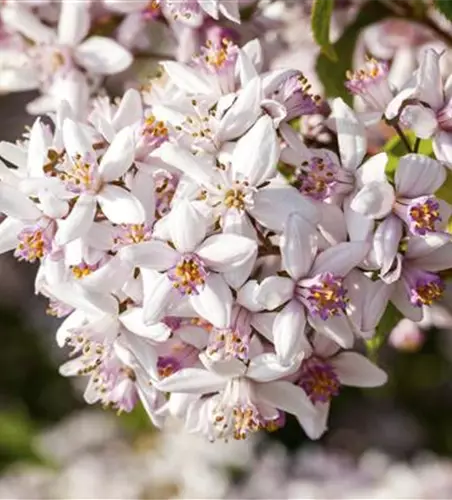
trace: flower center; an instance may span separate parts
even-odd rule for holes
[[[214,328],[211,333],[209,344],[206,352],[209,357],[216,360],[229,360],[233,358],[246,362],[249,357],[249,340],[248,336],[242,336],[238,331],[228,328],[218,329],[220,328]]]
[[[150,240],[152,232],[151,228],[146,224],[123,224],[115,228],[115,234],[113,238],[114,248],[115,251],[125,246],[142,242]]]
[[[235,63],[238,53],[237,48],[229,39],[223,38],[220,43],[213,43],[210,39],[206,42],[205,47],[201,47],[201,56],[194,58],[194,62],[203,66],[207,71],[216,73],[228,67],[232,67]]]
[[[157,367],[158,373],[161,378],[165,378],[175,373],[181,369],[181,365],[179,361],[175,357],[169,356],[158,356]]]
[[[214,426],[219,430],[220,436],[225,436],[228,431],[232,433],[235,440],[244,440],[251,434],[257,432],[261,427],[261,418],[258,409],[251,403],[243,403],[232,407],[232,409],[218,407],[214,413]]]
[[[233,188],[226,191],[224,198],[224,203],[227,208],[234,208],[238,210],[245,210],[245,194],[239,189],[235,189]]]
[[[155,193],[156,201],[155,199],[156,206],[155,211],[156,219],[160,219],[169,212],[171,206],[171,202],[175,193],[177,185],[177,178],[167,175],[157,178],[155,182]]]
[[[389,70],[389,66],[386,62],[378,61],[372,58],[367,60],[364,67],[354,72],[348,71],[346,75],[348,80],[345,84],[346,88],[354,95],[358,95],[368,104],[373,108],[377,110],[384,109],[392,98],[392,93],[387,78]]]
[[[301,170],[296,173],[297,178],[295,182],[300,192],[317,200],[324,200],[333,194],[335,186],[337,182],[336,176],[337,172],[337,166],[331,160],[318,157],[314,157],[307,161],[303,162]]]
[[[415,280],[415,285],[410,290],[410,300],[412,304],[419,307],[432,305],[432,303],[441,298],[445,289],[444,282],[436,274],[425,272]]]
[[[67,189],[72,192],[77,194],[89,191],[95,188],[97,179],[95,162],[88,158],[84,158],[79,155],[71,162],[70,168],[64,172],[61,172],[59,176],[62,181],[65,182]]]
[[[160,0],[151,0],[141,12],[142,16],[146,19],[148,20],[155,19],[161,14],[161,11]]]
[[[428,232],[434,232],[436,229],[436,224],[442,220],[440,213],[440,208],[439,203],[435,197],[432,196],[428,197],[424,197],[419,201],[409,206],[408,211],[411,232],[420,235],[424,235]]]
[[[81,263],[77,265],[71,266],[70,266],[73,276],[76,279],[82,279],[89,275],[94,271],[98,269],[98,265],[97,264],[93,265],[89,265],[84,262]]]
[[[19,234],[18,237],[19,242],[13,255],[20,260],[25,260],[33,264],[37,260],[43,259],[51,250],[51,241],[41,226],[25,227]]]
[[[197,256],[192,254],[183,256],[177,265],[172,268],[168,271],[168,277],[173,283],[173,287],[177,289],[183,295],[197,295],[203,289],[207,275],[208,274],[202,261]]]
[[[313,356],[302,362],[301,375],[298,383],[308,396],[313,403],[326,403],[331,401],[332,397],[337,396],[340,391],[340,382],[336,373],[332,365],[328,362],[318,357]]]
[[[160,143],[164,141],[168,138],[168,129],[164,121],[157,120],[154,115],[149,115],[145,120],[142,131],[143,135],[152,138],[159,140]]]
[[[347,291],[343,284],[343,278],[329,273],[323,273],[310,280],[314,283],[309,283],[308,286],[301,291],[301,298],[312,314],[326,320],[331,317],[345,312],[346,307],[348,300],[347,295]]]

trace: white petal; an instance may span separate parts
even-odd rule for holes
[[[133,125],[138,122],[143,118],[143,107],[140,93],[135,89],[131,88],[126,91],[123,96],[113,119],[113,124],[116,130],[120,130],[128,126]]]
[[[0,156],[4,158],[5,160],[18,167],[18,172],[26,168],[27,164],[27,150],[15,144],[3,141],[0,141]]]
[[[105,216],[112,222],[116,224],[142,224],[145,220],[145,216],[144,209],[138,199],[128,191],[121,187],[108,184],[110,185],[104,185],[102,189],[97,195],[97,200]]]
[[[346,222],[343,210],[339,206],[327,203],[317,202],[316,204],[320,217],[318,225],[320,234],[325,238],[330,246],[347,240],[347,229]]]
[[[313,427],[316,416],[313,406],[305,392],[298,386],[286,381],[276,381],[267,383],[254,385],[256,397],[265,403],[294,415],[302,426],[312,439],[318,438],[321,434],[315,435],[308,430]]]
[[[372,233],[375,224],[374,220],[359,213],[351,209],[350,205],[353,198],[350,196],[345,199],[343,207],[346,225],[350,240],[361,241],[365,241],[369,239]]]
[[[15,1],[14,5],[3,6],[2,11],[2,20],[4,23],[15,31],[17,31],[35,42],[42,43],[52,43],[55,39],[55,32],[50,28],[41,23],[37,16],[34,15],[29,9],[19,6]]]
[[[433,150],[436,157],[439,160],[447,162],[449,169],[452,162],[452,133],[444,131],[438,131],[433,139]]]
[[[81,327],[86,320],[86,314],[82,311],[76,310],[67,316],[57,330],[56,335],[56,342],[59,347],[63,347],[66,343],[66,339],[70,338],[71,335],[70,330],[73,328]]]
[[[280,152],[279,143],[273,124],[272,119],[267,115],[260,118],[255,124],[244,136],[240,138],[233,152],[232,161],[233,174],[236,179],[243,179],[248,181],[252,186],[257,185],[265,181],[270,177],[275,175]]]
[[[211,182],[212,174],[214,166],[213,159],[209,156],[206,158],[195,156],[187,150],[167,142],[155,151],[155,155],[166,163],[178,169],[189,176],[201,186],[209,186]]]
[[[134,159],[135,151],[135,147],[133,139],[133,134],[131,129],[128,127],[123,129],[114,137],[113,141],[101,159],[99,166],[99,172],[102,178],[106,182],[111,182],[120,178],[130,167]]]
[[[310,275],[314,276],[321,273],[328,272],[344,277],[365,258],[370,249],[370,244],[366,242],[349,242],[341,243],[324,251],[318,255],[315,261]]]
[[[83,279],[82,285],[92,290],[106,293],[119,291],[130,276],[131,277],[133,273],[133,265],[129,262],[122,260],[117,256],[116,256]]]
[[[252,312],[258,312],[263,309],[262,305],[258,303],[257,299],[257,295],[259,290],[259,283],[255,280],[251,280],[246,283],[237,291],[237,295],[236,299],[238,304],[239,304],[247,309]]]
[[[146,325],[151,325],[161,320],[166,313],[171,301],[173,297],[173,287],[172,283],[165,274],[159,276],[157,280],[153,281],[152,287],[147,287],[145,282],[144,299],[144,305],[143,320]]]
[[[269,310],[275,309],[292,298],[294,293],[295,283],[289,278],[277,276],[271,276],[264,279],[260,285],[259,290],[257,294],[256,299],[262,306]]]
[[[436,272],[451,268],[452,268],[452,243],[448,243],[442,246],[431,252],[428,255],[411,260],[411,264],[416,267],[424,270],[432,272]]]
[[[381,268],[382,274],[386,274],[390,269],[396,256],[403,233],[403,225],[401,220],[392,214],[380,223],[375,232],[374,237],[373,246],[377,263]]]
[[[91,144],[91,142],[80,125],[72,120],[66,118],[63,124],[63,139],[65,148],[71,159],[75,158],[79,155],[84,156],[88,156],[89,158],[94,160],[96,156]]]
[[[138,267],[144,267],[149,269],[153,269],[157,271],[164,271],[175,265],[180,257],[179,253],[164,242],[159,240],[152,240],[150,241],[128,246],[120,251],[121,258],[130,262],[131,262]]]
[[[17,245],[18,241],[18,235],[25,225],[22,221],[8,217],[0,223],[0,254],[7,252],[14,249]]]
[[[121,72],[129,67],[133,60],[132,55],[114,40],[108,38],[96,36],[92,36],[76,48],[75,54],[75,58],[80,65],[93,74],[109,75]]]
[[[164,61],[162,65],[172,83],[189,94],[195,94],[211,95],[213,89],[208,79],[202,77],[199,72],[182,63],[171,61]]]
[[[361,289],[361,293],[363,293],[363,307],[362,330],[365,332],[369,332],[375,329],[384,313],[390,297],[392,293],[392,286],[388,285],[380,280],[374,281],[367,279],[366,281],[365,290]]]
[[[345,385],[359,387],[377,387],[386,383],[387,379],[387,374],[361,354],[354,352],[343,352],[331,359],[331,363],[337,374],[341,383]]]
[[[391,211],[395,199],[393,187],[387,182],[372,181],[364,186],[355,196],[351,202],[350,207],[353,210],[363,215],[376,219],[382,218]]]
[[[431,109],[427,108],[422,105],[408,105],[403,110],[400,118],[407,127],[413,131],[416,137],[423,139],[429,139],[434,134],[438,127],[438,124],[435,112]]]
[[[214,372],[219,375],[226,378],[232,378],[239,377],[244,375],[247,369],[247,365],[238,359],[233,358],[226,360],[213,360],[204,352],[199,355],[199,358],[207,370]]]
[[[409,319],[416,322],[421,321],[423,315],[423,311],[422,307],[417,307],[412,304],[411,303],[404,285],[403,280],[399,280],[392,288],[393,292],[391,296],[391,301],[400,312]]]
[[[59,221],[58,228],[55,238],[59,245],[63,245],[69,242],[85,235],[90,229],[93,223],[96,207],[96,201],[94,197],[86,194],[82,194],[75,203],[66,219]]]
[[[417,97],[422,102],[426,102],[433,110],[437,111],[443,104],[443,90],[442,77],[440,69],[440,60],[441,54],[432,49],[427,49],[424,53],[419,68],[417,76],[418,85],[417,88]]]
[[[267,382],[279,379],[296,372],[299,368],[300,364],[300,360],[298,360],[293,363],[286,366],[281,365],[277,357],[274,353],[266,352],[252,358],[248,366],[246,374],[247,378],[260,382]]]
[[[206,393],[216,392],[220,390],[225,386],[226,380],[222,377],[212,372],[210,372],[204,369],[194,368],[185,368],[160,381],[155,384],[158,389],[164,392],[189,393],[201,394]]]
[[[230,325],[232,305],[233,300],[231,291],[221,276],[213,273],[207,277],[205,285],[202,291],[197,295],[190,296],[190,301],[193,307],[199,315],[211,323],[218,328],[224,328]]]
[[[217,133],[217,139],[222,142],[234,139],[243,135],[256,121],[262,113],[261,105],[262,93],[260,77],[251,80],[243,89],[239,94],[236,100],[221,119]]]
[[[147,338],[156,342],[164,342],[171,336],[171,330],[168,326],[161,322],[149,325],[146,325],[143,320],[143,308],[139,307],[133,307],[128,309],[119,316],[119,320],[128,330],[137,335]]]
[[[172,241],[177,250],[181,253],[187,253],[195,251],[196,248],[205,237],[207,230],[207,220],[186,198],[182,198],[173,208],[170,215],[171,219],[170,232]]]
[[[254,314],[251,318],[251,325],[262,335],[273,344],[273,327],[277,314],[273,312],[269,313],[264,312],[262,313]]]
[[[311,201],[304,197],[294,188],[290,186],[272,186],[259,190],[256,194],[254,200],[254,206],[248,211],[256,220],[267,228],[276,231],[282,231],[284,223],[291,212],[299,212],[303,214],[305,218],[313,223],[317,222],[318,216],[318,212],[315,206]]]
[[[424,155],[416,154],[404,155],[400,160],[395,173],[395,183],[397,193],[402,196],[412,198],[432,194],[442,186],[446,179],[446,170],[440,163]]]
[[[336,125],[339,148],[342,165],[348,170],[356,170],[363,158],[366,152],[367,146],[365,127],[359,120],[354,113],[349,107],[340,97],[333,101],[332,107],[333,111],[333,115],[336,121]]]
[[[225,272],[241,265],[254,255],[257,255],[257,245],[255,241],[245,237],[233,234],[219,234],[208,237],[196,251],[197,255],[212,269],[218,272]]]
[[[90,27],[90,20],[89,3],[84,3],[63,1],[61,4],[61,8],[58,26],[58,42],[63,45],[74,47],[80,43],[87,35]]]
[[[339,345],[344,348],[350,348],[353,344],[353,339],[354,341],[351,325],[347,317],[343,315],[337,315],[325,320],[318,317],[308,316],[309,324],[317,331],[329,337]]]
[[[300,353],[306,351],[310,351],[310,345],[305,335],[306,317],[304,307],[297,300],[293,300],[288,303],[276,317],[273,327],[273,334],[275,349],[277,355],[282,365],[286,366],[290,364],[294,358],[299,357]]]
[[[382,152],[372,156],[357,170],[356,175],[360,186],[373,182],[384,182],[387,180],[385,170],[386,166],[388,162],[388,156],[386,152]]]
[[[0,182],[0,211],[8,216],[19,219],[28,220],[32,221],[37,219],[42,215],[36,204],[18,190],[6,184]]]

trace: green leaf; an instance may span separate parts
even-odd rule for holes
[[[393,156],[400,157],[404,155],[409,153],[405,145],[402,141],[399,135],[395,135],[390,139],[389,139],[383,147],[383,150],[393,155]],[[432,142],[429,138],[428,140],[421,140],[419,144],[418,153],[428,156],[433,156],[433,147]],[[410,130],[403,130],[404,134],[407,140],[410,145],[413,151],[415,146],[416,140],[416,136],[414,132]]]
[[[394,15],[390,9],[383,4],[376,0],[372,0],[364,3],[360,11],[354,21],[348,26],[343,34],[333,46],[331,47],[338,56],[337,61],[333,61],[323,53],[319,55],[316,65],[317,73],[325,89],[325,93],[327,97],[342,97],[346,102],[350,104],[352,100],[351,96],[345,88],[344,83],[346,72],[352,68],[352,59],[358,37],[362,30],[368,26],[384,19],[389,16],[394,17]]]
[[[452,1],[450,0],[434,0],[434,5],[440,13],[444,15],[448,20],[452,20]]]
[[[329,36],[331,17],[334,6],[334,0],[315,0],[312,10],[311,21],[311,26],[314,39],[321,48],[322,53],[330,60],[334,62],[338,60],[336,52],[330,42]]]
[[[367,351],[369,358],[375,362],[377,358],[379,350],[385,342],[388,336],[392,330],[403,317],[403,316],[393,304],[389,302],[385,311],[376,329],[374,337],[366,342]]]

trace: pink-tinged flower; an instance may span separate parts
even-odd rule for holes
[[[29,64],[34,67],[39,87],[47,95],[31,105],[38,108],[38,113],[55,109],[63,96],[59,95],[59,91],[54,85],[60,86],[70,72],[76,70],[79,79],[73,91],[76,95],[83,87],[87,87],[87,80],[77,68],[85,70],[90,75],[105,75],[117,73],[127,68],[132,62],[131,54],[114,41],[105,37],[93,36],[86,39],[90,26],[89,4],[74,2],[62,2],[57,32],[45,25],[28,9],[17,4],[4,6],[1,13],[4,23],[36,43],[29,50]]]
[[[213,362],[203,355],[199,357],[206,368],[186,368],[155,384],[159,390],[172,393],[168,404],[170,411],[184,417],[187,430],[201,432],[212,440],[233,438],[244,439],[259,430],[267,428],[271,423],[281,424],[281,411],[295,415],[308,434],[313,425],[314,414],[312,405],[305,393],[301,388],[287,381],[277,380],[297,370],[299,363],[283,368],[278,362],[273,353],[263,353],[259,343],[255,341],[251,358],[247,364],[236,358],[225,361]]]
[[[102,157],[99,163],[91,143],[81,127],[71,120],[65,120],[63,127],[63,136],[67,154],[69,158],[65,170],[61,170],[60,177],[65,183],[68,189],[77,199],[69,214],[65,219],[60,221],[56,237],[59,244],[64,244],[84,235],[89,231],[93,222],[98,203],[104,215],[112,222],[118,224],[142,224],[145,218],[144,208],[138,199],[127,190],[111,183],[120,179],[132,164],[134,156],[134,145],[130,128],[125,128],[116,135],[114,140]]]
[[[283,364],[290,363],[292,359],[310,347],[305,332],[307,320],[316,331],[333,338],[342,347],[350,347],[353,342],[352,326],[347,316],[348,293],[345,284],[345,279],[352,269],[364,259],[369,251],[370,245],[364,242],[341,243],[318,253],[318,235],[315,227],[305,220],[301,214],[294,212],[287,219],[281,241],[282,266],[290,277],[273,276],[266,278],[261,284],[257,299],[270,311],[285,304],[276,317],[273,326],[273,336],[276,352]]]
[[[424,236],[430,233],[444,230],[452,210],[448,203],[437,198],[434,194],[446,180],[446,169],[437,161],[420,154],[409,154],[401,157],[395,175],[395,184],[394,189],[386,179],[385,168],[387,161],[387,155],[382,153],[374,157],[375,161],[370,161],[363,165],[359,172],[362,187],[353,200],[351,206],[355,211],[378,220],[388,216],[392,212],[397,218],[400,229],[392,228],[392,230],[401,232],[404,223],[411,234]]]
[[[359,353],[350,351],[340,351],[336,344],[323,336],[314,335],[312,352],[308,357],[304,358],[298,371],[289,377],[302,388],[314,406],[317,416],[311,421],[313,426],[308,433],[313,439],[318,438],[326,431],[330,404],[334,397],[338,396],[342,386],[369,387],[377,387],[383,385],[387,379],[386,373]]]
[[[346,88],[354,95],[359,97],[368,107],[372,111],[383,113],[393,96],[388,79],[389,67],[387,62],[370,59],[365,62],[365,66],[354,72],[347,72],[347,81],[345,84]]]
[[[164,315],[172,303],[186,297],[198,314],[219,328],[227,326],[230,322],[232,295],[222,275],[239,267],[243,263],[256,258],[257,252],[256,242],[248,238],[232,234],[216,234],[206,238],[207,230],[207,221],[187,200],[182,199],[173,208],[169,216],[169,232],[173,247],[159,240],[153,240],[125,248],[121,253],[122,258],[141,268],[165,272],[155,277],[151,285],[145,288],[145,322],[152,322],[158,320]],[[247,279],[250,269],[246,273],[242,273],[239,280],[241,285]]]
[[[389,336],[389,344],[397,350],[408,352],[416,352],[421,349],[425,341],[425,334],[417,324],[409,319],[404,318],[394,327]]]
[[[196,27],[201,25],[205,14],[217,20],[221,14],[230,20],[237,23],[240,23],[239,0],[160,0],[161,6],[163,10],[168,16],[172,16],[174,20]]]
[[[370,315],[373,319],[373,328],[377,325],[386,307],[389,299],[404,316],[413,321],[418,322],[422,320],[426,307],[432,306],[437,300],[441,298],[445,289],[445,284],[438,272],[452,267],[452,244],[448,234],[432,233],[423,237],[415,236],[411,237],[399,247],[387,246],[383,261],[384,265],[380,272],[380,281],[369,283],[361,282],[359,293],[363,296],[374,297],[369,306],[371,310]]]
[[[418,70],[414,75],[394,98],[386,109],[386,117],[392,119],[400,114],[401,123],[414,131],[419,138],[432,138],[434,151],[437,158],[450,163],[452,156],[452,134],[452,100],[450,79],[443,84],[440,68],[440,61],[441,55],[432,49],[426,49],[424,53]],[[408,100],[409,104],[404,102]]]
[[[196,191],[212,211],[214,216],[219,218],[221,225],[229,231],[254,237],[255,233],[250,221],[250,216],[269,229],[280,229],[287,215],[294,210],[299,210],[311,219],[316,220],[317,210],[307,199],[299,194],[295,188],[283,183],[265,184],[277,175],[276,167],[279,156],[279,142],[271,118],[263,115],[256,123],[237,143],[233,151],[230,164],[215,166],[210,160],[195,157],[187,151],[171,144],[166,144],[159,149],[159,157],[168,164],[177,168],[191,178],[195,186],[199,186]]]
[[[263,102],[263,107],[268,110],[269,114],[273,116],[275,110],[274,108],[276,103],[282,106],[282,114],[278,118],[279,121],[289,121],[295,118],[303,116],[317,114],[320,110],[321,100],[320,96],[311,93],[311,86],[308,82],[307,78],[300,72],[288,72],[276,81],[276,85],[269,85],[265,92],[268,99]]]

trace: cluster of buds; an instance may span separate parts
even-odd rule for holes
[[[390,301],[410,321],[420,321],[426,309],[440,298],[445,288],[440,272],[452,266],[452,245],[446,227],[452,208],[435,195],[446,179],[445,158],[435,159],[411,150],[400,158],[393,179],[385,172],[389,156],[383,152],[367,157],[367,132],[363,120],[341,99],[332,100],[328,124],[337,135],[337,150],[307,146],[293,121],[327,109],[298,70],[263,71],[261,46],[256,39],[240,47],[227,40],[211,41],[188,63],[163,61],[164,79],[142,91],[131,89],[113,103],[104,97],[91,100],[86,112],[64,98],[50,117],[38,118],[25,136],[15,144],[0,142],[0,155],[16,168],[0,165],[0,210],[6,217],[0,225],[0,251],[12,251],[19,260],[40,263],[34,288],[49,299],[49,312],[64,319],[56,334],[57,344],[70,347],[71,359],[60,368],[63,375],[88,377],[85,400],[129,413],[140,400],[155,426],[161,426],[169,415],[181,419],[189,432],[202,432],[208,439],[243,439],[259,430],[275,430],[285,425],[286,414],[294,415],[308,436],[316,440],[326,430],[330,404],[344,385],[374,387],[386,382],[386,373],[358,351],[359,344],[372,338]],[[448,133],[445,98],[423,84],[422,67],[418,74],[419,85],[396,93],[387,80],[387,66],[370,60],[367,69],[350,76],[349,89],[369,101],[374,121],[396,109],[398,131],[421,113],[435,114],[436,150],[447,152]],[[185,17],[214,7],[234,18],[234,2],[167,2],[165,6]],[[73,59],[102,66],[85,51],[90,38],[69,51]],[[439,56],[429,51],[423,64],[430,69]]]

